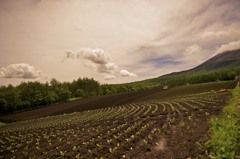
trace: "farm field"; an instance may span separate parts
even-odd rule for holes
[[[232,81],[230,82],[212,83],[199,85],[185,86],[157,92],[127,101],[125,104],[115,105],[111,102],[108,106],[100,106],[67,114],[46,117],[7,124],[0,127],[0,158],[77,158],[97,158],[101,159],[130,158],[142,159],[149,158],[186,158],[190,157],[195,158],[206,157],[203,146],[209,136],[209,120],[213,115],[217,115],[226,104],[231,94],[229,91],[225,91],[219,92],[220,89],[231,89],[235,87],[237,83]],[[217,90],[215,92],[210,90]]]
[[[167,90],[163,90],[162,87],[150,89],[151,90],[146,90],[135,92],[118,94],[105,96],[100,96],[68,102],[52,105],[22,112],[19,112],[7,115],[0,115],[0,121],[5,122],[12,122],[28,120],[47,116],[58,115],[66,113],[70,113],[96,109],[132,103],[157,99],[161,100],[163,99],[186,95],[199,93],[208,92],[212,90],[220,90],[221,88],[230,89],[234,88],[237,83],[233,81],[228,82],[219,82],[199,84],[176,87],[171,88],[171,87]]]

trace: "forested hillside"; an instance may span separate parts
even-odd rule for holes
[[[240,75],[240,50],[238,49],[236,50],[228,51],[218,54],[194,68],[187,70],[179,72],[176,72],[161,76],[156,78],[146,80],[143,82],[154,83],[159,83],[174,86],[180,85],[191,84],[209,82],[220,81],[233,80]]]

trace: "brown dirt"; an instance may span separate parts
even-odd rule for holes
[[[217,115],[221,110],[224,103],[220,103],[219,107],[215,107],[211,106],[205,108],[202,110],[187,109],[189,110],[187,114],[184,114],[184,112],[178,110],[180,114],[172,124],[168,124],[165,118],[165,123],[161,123],[164,125],[155,124],[151,132],[147,136],[154,139],[147,145],[142,144],[135,149],[134,152],[129,152],[127,156],[128,159],[150,159],[169,158],[176,159],[192,157],[195,158],[208,158],[205,152],[205,148],[204,144],[205,144],[209,136],[209,120],[211,116],[207,115],[206,116],[206,112],[213,115]],[[160,130],[158,131],[160,132],[154,131],[156,128]],[[170,113],[169,116],[173,117],[173,114]],[[191,116],[191,118],[188,117]]]
[[[128,104],[123,107],[115,107],[65,115],[8,124],[1,129],[0,134],[0,140],[3,149],[0,149],[0,158],[10,158],[14,156],[18,156],[18,158],[76,158],[79,154],[81,159],[90,158],[119,159],[124,157],[128,159],[148,159],[171,158],[175,159],[180,158],[207,158],[204,147],[202,147],[208,138],[209,122],[211,115],[217,115],[221,110],[229,97],[229,93],[219,94],[212,94],[208,94],[200,95],[183,99],[178,98],[173,101],[167,101],[163,102],[158,100],[145,103]],[[135,105],[139,108],[132,109],[131,105]],[[97,114],[103,109],[104,114]],[[91,117],[92,114],[93,118],[88,120],[87,117]],[[212,104],[206,104],[210,100]],[[85,119],[84,113],[88,113]],[[154,104],[158,109],[155,111]],[[113,110],[109,113],[106,113],[111,109]],[[119,109],[123,112],[118,113]],[[165,105],[167,109],[163,109]]]
[[[159,141],[156,142],[156,144],[157,146],[153,148],[154,150],[159,151],[164,151],[162,150],[166,149],[166,138],[165,137],[161,137]]]

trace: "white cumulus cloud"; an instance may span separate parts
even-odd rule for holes
[[[106,75],[104,76],[105,80],[112,80],[116,78],[114,75]]]
[[[70,58],[74,59],[76,56],[76,54],[71,51],[67,51],[66,54],[66,58]]]
[[[235,41],[225,44],[221,45],[216,51],[216,54],[221,53],[226,51],[230,51],[238,49],[240,49],[240,40],[236,41]]]
[[[79,50],[77,54],[77,57],[80,58],[82,57],[83,58],[93,62],[93,63],[101,65],[104,64],[112,63],[112,59],[110,57],[108,53],[101,49],[97,48],[94,49],[90,48],[83,48]]]
[[[12,64],[6,67],[1,68],[0,71],[0,78],[15,78],[32,79],[36,79],[40,77],[47,77],[43,75],[42,75],[40,71],[36,70],[35,67],[32,66],[28,64],[22,63],[18,63],[20,64]]]
[[[90,48],[83,48],[76,52],[76,53],[69,51],[66,52],[66,58],[73,59],[77,58],[78,59],[86,60],[85,65],[87,67],[91,67],[95,68],[97,72],[102,73],[114,73],[115,70],[119,68],[118,67],[113,61],[110,57],[108,53],[103,50],[98,48],[94,49]]]
[[[114,75],[119,69],[119,67],[114,63],[109,54],[109,53],[101,49],[97,48],[94,49],[90,48],[83,48],[81,49],[75,53],[71,51],[67,51],[66,54],[66,58],[69,59],[79,59],[84,61],[83,63],[85,67],[93,68],[99,73],[105,74],[104,78],[106,79],[104,80],[111,80],[116,78],[116,76]],[[122,77],[137,77],[137,75],[133,73],[131,73],[126,70],[122,70],[121,69],[120,74]]]
[[[121,70],[120,73],[121,76],[126,77],[137,77],[137,75],[126,70]]]

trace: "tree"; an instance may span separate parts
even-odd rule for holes
[[[20,96],[21,100],[27,104],[31,103],[30,104],[30,106],[33,107],[39,106],[45,104],[44,101],[44,97],[47,93],[45,89],[45,85],[40,83],[41,82],[27,82],[29,83],[24,83],[20,84],[18,88],[20,93]]]
[[[4,113],[7,112],[7,101],[5,99],[1,98],[0,99],[0,113]]]
[[[74,96],[79,97],[85,97],[84,90],[80,89],[79,88],[76,92],[76,95]]]
[[[71,93],[67,87],[62,87],[59,93],[59,96],[61,101],[65,101],[69,99],[71,97]]]
[[[45,96],[44,100],[45,104],[51,104],[59,101],[60,99],[58,95],[53,91],[49,91],[47,95]]]

